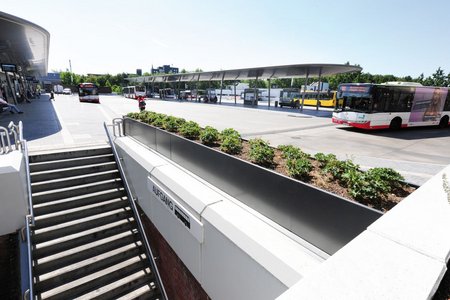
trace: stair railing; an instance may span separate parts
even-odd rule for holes
[[[22,150],[22,154],[25,162],[26,176],[26,183],[27,191],[26,189],[28,204],[28,213],[25,217],[25,226],[22,231],[22,240],[26,241],[27,253],[28,283],[28,289],[23,292],[23,299],[34,299],[34,292],[33,285],[34,281],[33,270],[32,249],[31,236],[31,230],[35,223],[32,202],[31,183],[29,161],[29,157],[27,141],[23,137],[23,123],[20,121],[16,126],[12,121],[8,126],[9,132],[6,136],[9,144],[9,151],[18,150]],[[14,139],[14,143],[11,143],[10,138],[12,135]],[[0,130],[4,129],[2,126]],[[3,141],[3,134],[2,136],[2,143]],[[23,231],[23,230],[25,230],[25,235]]]
[[[156,283],[158,287],[161,292],[162,299],[168,299],[158,269],[156,265],[155,258],[153,254],[144,230],[144,226],[143,225],[137,208],[135,203],[135,199],[132,195],[131,191],[122,166],[121,160],[117,152],[114,142],[108,129],[108,127],[113,127],[113,131],[115,136],[116,136],[115,126],[118,126],[118,132],[120,137],[121,135],[122,118],[120,121],[114,121],[120,119],[114,119],[112,125],[107,125],[104,121],[104,127],[116,161],[123,183],[127,196],[135,218],[139,233],[142,239],[144,246],[146,250],[146,255],[149,261],[151,267],[154,272]]]

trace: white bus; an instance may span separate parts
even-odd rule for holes
[[[99,99],[98,88],[95,84],[91,83],[81,83],[78,85],[78,89],[79,101],[82,102],[89,102],[100,103]]]
[[[396,129],[415,126],[432,126],[438,125],[443,128],[449,126],[450,122],[450,97],[449,88],[441,87],[430,87],[415,83],[388,82],[384,84],[364,84],[360,83],[340,84],[337,96],[338,100],[333,115],[332,122],[339,124],[344,124],[364,129],[383,129],[385,128]]]
[[[124,97],[134,99],[138,99],[138,97],[146,97],[146,90],[145,86],[126,86],[128,87],[124,87],[122,91]]]

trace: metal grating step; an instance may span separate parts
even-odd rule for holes
[[[78,176],[115,170],[117,169],[116,163],[114,162],[112,163],[108,163],[97,165],[86,166],[75,168],[60,170],[47,171],[34,173],[30,174],[31,178],[31,182],[34,183],[51,180]]]
[[[122,181],[110,181],[103,183],[96,183],[98,184],[93,183],[87,186],[79,186],[64,190],[55,192],[42,193],[37,195],[33,195],[33,204],[40,204],[53,201],[58,200],[92,194],[98,192],[115,189],[117,190],[123,188]]]
[[[95,156],[109,154],[113,153],[111,147],[102,147],[104,148],[87,149],[61,152],[49,153],[43,154],[31,155],[29,159],[30,163],[48,162],[51,161],[69,159],[85,157],[90,156]]]
[[[36,244],[59,238],[65,236],[78,233],[86,230],[91,229],[114,222],[123,219],[132,218],[133,216],[132,211],[123,211],[117,213],[88,221],[69,226],[54,230],[44,232],[33,235],[32,240],[33,244]]]
[[[52,161],[48,161],[37,163],[30,163],[30,172],[32,173],[51,170],[60,169],[65,169],[78,166],[98,164],[110,162],[114,161],[114,157],[112,153],[106,155],[96,156],[92,156],[80,158],[69,159]]]
[[[32,191],[33,194],[45,191],[48,191],[77,186],[97,182],[115,179],[120,179],[120,176],[118,170],[114,170],[106,173],[86,175],[83,175],[76,177],[46,181],[37,183],[31,185]]]
[[[99,203],[111,200],[117,199],[126,200],[126,193],[124,190],[114,191],[110,191],[107,193],[98,194],[93,196],[88,196],[76,199],[76,200],[59,201],[58,203],[44,203],[48,205],[37,206],[33,208],[34,210],[35,216],[40,216],[53,213],[71,209],[75,208]]]

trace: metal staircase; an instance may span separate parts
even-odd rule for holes
[[[31,225],[31,246],[33,285],[30,291],[39,299],[73,299],[79,297],[83,299],[147,299],[163,299],[167,298],[143,230],[134,201],[130,200],[127,185],[111,148],[102,148],[29,156],[32,199],[32,210],[34,214],[34,226]]]

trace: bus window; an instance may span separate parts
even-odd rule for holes
[[[450,111],[450,90],[448,90],[447,93],[446,101],[444,105],[444,109],[442,110],[446,111]]]

